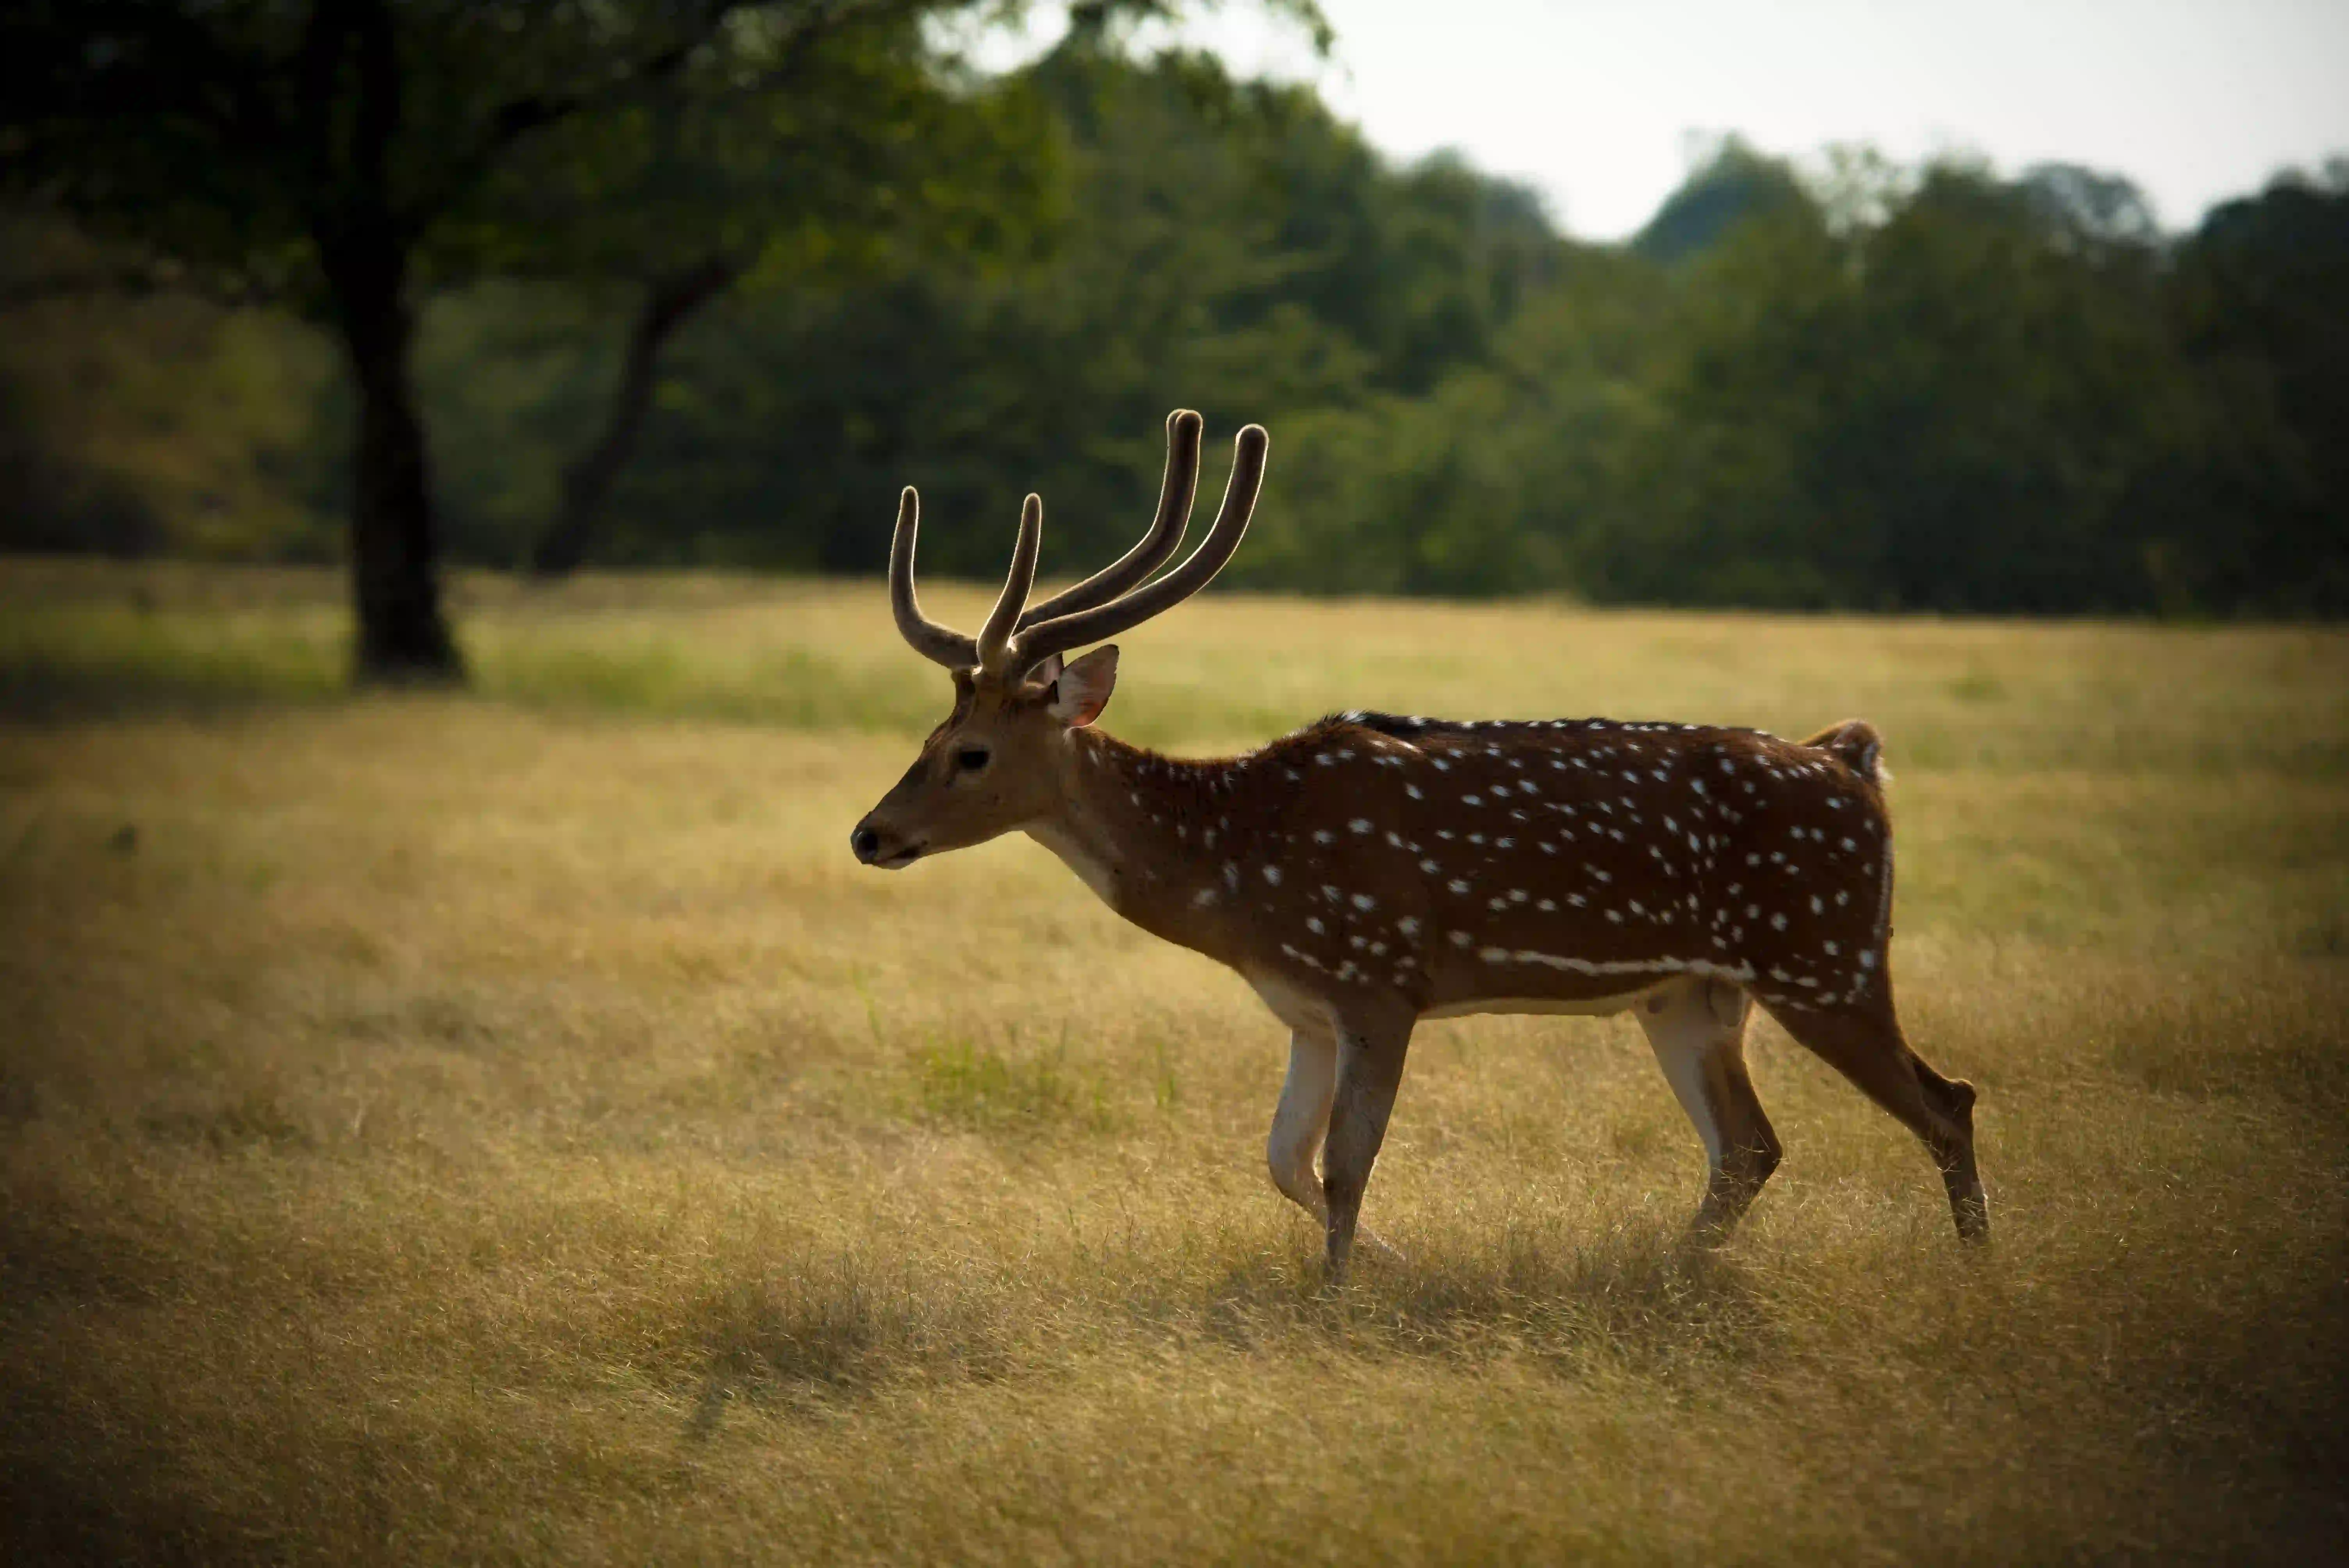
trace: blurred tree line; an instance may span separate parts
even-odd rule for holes
[[[2341,615],[2349,594],[2349,164],[2284,177],[2170,237],[2125,180],[2063,165],[2008,180],[1957,160],[1906,169],[1853,153],[1807,175],[1731,139],[1717,145],[1630,244],[1589,245],[1561,235],[1532,192],[1444,157],[1397,168],[1303,88],[1234,79],[1212,57],[1131,52],[1114,8],[1084,7],[1065,43],[1009,77],[956,75],[932,28],[944,6],[898,4],[810,36],[781,110],[771,92],[795,7],[724,60],[754,78],[630,98],[486,162],[414,244],[413,399],[429,438],[433,546],[455,560],[559,572],[585,561],[877,573],[899,484],[924,487],[930,571],[999,573],[1024,490],[1048,500],[1048,570],[1085,571],[1122,549],[1148,518],[1168,406],[1273,428],[1274,477],[1233,581],[1311,592],[1476,595],[1557,590],[1599,601],[1977,612]],[[223,195],[187,192],[193,246],[148,222],[131,259],[181,263],[131,296],[51,298],[42,281],[120,263],[119,180],[91,194],[54,175],[16,179],[0,338],[0,546],[314,559],[347,557],[367,487],[367,394],[332,298],[303,298],[296,214],[274,242],[203,245]],[[483,87],[469,41],[440,39],[441,82],[502,103],[436,128],[423,168],[569,77]],[[677,7],[652,6],[617,70],[643,75],[668,57]],[[0,153],[40,176],[40,143],[20,131]]]

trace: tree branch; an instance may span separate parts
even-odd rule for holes
[[[756,0],[704,0],[680,36],[595,88],[558,94],[532,94],[510,99],[492,111],[482,138],[459,156],[442,179],[401,212],[402,221],[411,232],[418,232],[478,186],[502,156],[523,139],[548,127],[626,100],[671,79],[700,47],[714,36],[728,16]]]
[[[604,430],[588,449],[564,469],[556,515],[533,546],[529,570],[542,577],[560,576],[575,569],[586,556],[602,517],[603,505],[631,453],[650,406],[659,354],[670,336],[694,314],[730,287],[745,271],[745,262],[734,257],[711,257],[650,284],[631,330],[622,368]]]

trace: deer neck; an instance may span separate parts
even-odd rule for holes
[[[1065,759],[1061,802],[1054,811],[1026,825],[1025,832],[1061,859],[1114,912],[1167,938],[1191,946],[1188,914],[1204,912],[1190,868],[1214,854],[1212,815],[1206,810],[1216,779],[1228,765],[1168,759],[1088,727],[1074,733]]]

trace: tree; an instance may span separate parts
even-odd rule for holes
[[[1213,57],[1174,50],[1141,61],[1078,36],[1023,73],[1052,116],[1066,186],[1036,233],[973,267],[966,253],[909,248],[843,282],[744,298],[730,308],[729,329],[681,343],[664,378],[664,412],[622,484],[599,550],[607,561],[727,562],[845,573],[879,571],[886,553],[888,498],[910,479],[938,518],[979,520],[1030,487],[1049,498],[1050,561],[1114,556],[1157,490],[1166,406],[1195,403],[1220,428],[1260,418],[1289,430],[1299,414],[1411,390],[1489,354],[1568,251],[1522,190],[1446,163],[1392,168],[1304,88],[1234,79]],[[463,449],[471,457],[530,442],[581,372],[554,366],[525,399],[486,385]],[[981,527],[939,527],[923,541],[929,571],[997,574],[1001,538]],[[487,511],[467,543],[494,552],[529,500],[474,490]],[[1263,525],[1315,493],[1300,479],[1304,448],[1283,435],[1285,480],[1262,511]],[[479,462],[463,475],[468,487],[496,479]],[[434,382],[450,388],[469,374],[450,366]],[[548,489],[543,445],[533,483]],[[1252,573],[1255,545],[1232,570]]]
[[[2283,174],[2259,194],[2217,205],[2179,249],[2168,287],[2168,308],[2183,351],[2209,392],[2188,460],[2158,497],[2169,527],[2161,565],[2176,596],[2216,608],[2282,614],[2349,614],[2349,161],[2336,160],[2318,175]]]
[[[968,202],[974,185],[947,178],[946,158],[988,138],[990,112],[929,26],[943,15],[1017,10],[943,0],[27,0],[0,15],[0,190],[57,212],[120,248],[115,276],[284,305],[327,326],[339,344],[357,402],[350,548],[358,674],[368,679],[454,679],[461,665],[440,602],[431,465],[412,379],[419,302],[426,292],[492,276],[551,276],[625,285],[638,296],[632,348],[605,429],[566,481],[571,511],[543,548],[550,565],[576,552],[581,532],[640,424],[653,357],[679,323],[744,273],[818,253],[843,253]],[[1166,0],[1085,10],[1164,12]],[[1308,0],[1285,6],[1319,25]]]
[[[1787,162],[1761,153],[1733,134],[1715,140],[1630,242],[1635,252],[1659,263],[1674,263],[1706,252],[1747,221],[1799,211],[1812,203]]]

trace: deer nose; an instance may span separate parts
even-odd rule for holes
[[[880,845],[879,834],[866,823],[860,823],[853,831],[851,837],[852,850],[860,862],[869,864],[876,858]]]

